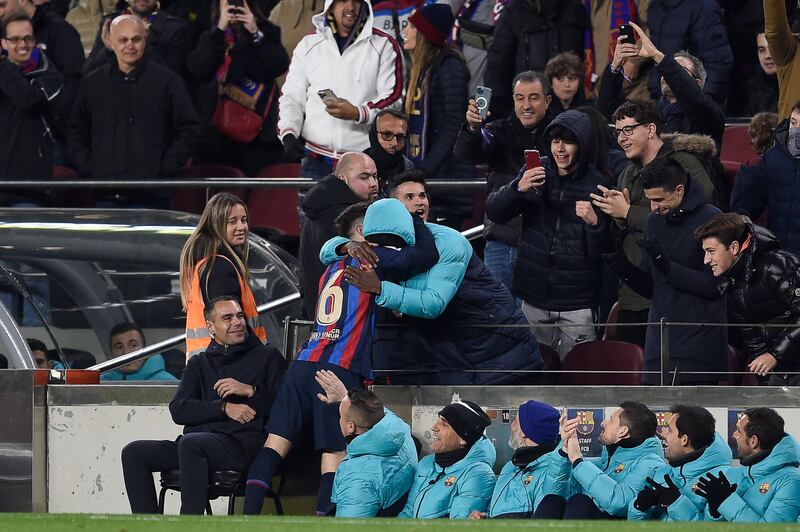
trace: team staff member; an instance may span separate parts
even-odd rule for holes
[[[204,324],[202,312],[206,302],[223,295],[232,296],[240,300],[248,325],[254,334],[263,342],[267,341],[266,331],[259,321],[256,303],[249,285],[249,274],[247,263],[249,249],[248,236],[248,218],[247,209],[243,201],[230,193],[219,193],[211,198],[205,208],[197,227],[185,244],[180,257],[181,300],[187,314],[186,329],[186,359],[205,350],[210,338],[209,333]]]
[[[319,369],[331,370],[349,389],[362,387],[363,380],[371,377],[372,339],[376,307],[374,297],[350,284],[346,268],[358,263],[350,257],[331,263],[321,278],[314,330],[290,368],[275,404],[268,430],[269,435],[265,445],[250,468],[245,500],[244,514],[259,514],[274,474],[291,449],[298,444],[306,431],[313,431],[315,449],[321,453],[321,476],[316,513],[323,515],[329,513],[334,473],[345,455],[345,440],[339,428],[339,414],[335,406],[322,403],[317,398],[322,389],[314,378]],[[421,222],[415,222],[399,201],[384,198],[370,208],[376,210],[375,224],[365,224],[366,203],[349,207],[337,219],[338,232],[350,238],[365,238],[378,245],[375,249],[380,259],[376,271],[379,276],[399,281],[431,267],[438,258],[433,237]],[[402,252],[396,248],[409,247]]]
[[[398,517],[423,519],[434,518],[466,519],[474,511],[485,512],[496,482],[492,467],[496,458],[495,448],[484,434],[485,429],[491,424],[491,420],[478,405],[470,401],[461,401],[450,404],[441,410],[432,428],[431,454],[421,460],[405,507]]]
[[[665,455],[672,470],[661,478],[646,478],[647,484],[629,507],[628,520],[657,519],[665,521],[696,521],[704,519],[707,501],[694,491],[702,475],[728,470],[732,459],[732,453],[727,443],[715,430],[715,419],[709,411],[699,406],[675,405],[670,410],[671,414],[668,425],[662,433],[662,438],[666,445]]]

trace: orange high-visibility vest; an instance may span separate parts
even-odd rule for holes
[[[205,258],[197,263],[194,269],[191,284],[190,292],[187,304],[186,333],[186,360],[195,355],[204,352],[210,343],[211,339],[203,313],[205,305],[200,286],[200,268],[209,259]],[[243,277],[234,264],[234,268],[237,272],[240,289],[240,301],[247,323],[251,330],[262,342],[266,344],[267,336],[266,331],[260,322],[254,297],[250,288],[245,282]],[[213,256],[223,258],[233,264],[231,260],[223,255]]]

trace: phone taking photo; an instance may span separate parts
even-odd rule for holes
[[[331,89],[327,88],[317,91],[318,96],[323,100],[330,99],[337,99],[337,97]]]
[[[524,155],[525,157],[526,169],[530,170],[530,169],[542,166],[541,161],[540,155],[538,150],[525,150]]]
[[[482,120],[486,120],[487,117],[492,96],[492,92],[491,88],[481,86],[476,87],[475,100],[478,112]]]
[[[634,30],[632,26],[625,24],[619,25],[619,31],[620,35],[626,37],[622,42],[625,44],[636,44],[636,39]]]

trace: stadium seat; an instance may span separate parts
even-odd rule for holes
[[[221,497],[228,497],[227,515],[233,515],[236,497],[244,497],[247,474],[242,472],[230,470],[218,470],[212,472],[209,478],[209,488],[208,495],[209,501],[206,506],[207,515],[212,515],[210,501]],[[161,471],[160,482],[161,488],[158,500],[158,507],[160,514],[164,513],[166,491],[172,490],[180,492],[180,470]],[[283,509],[280,497],[283,491],[286,475],[281,475],[277,490],[269,489],[266,496],[274,500],[276,515],[283,515]]]
[[[617,340],[617,324],[619,317],[619,303],[615,302],[611,308],[609,312],[604,330],[604,334],[602,340]]]
[[[274,188],[255,188],[250,191],[247,202],[249,214],[249,225],[254,228],[271,229],[284,236],[299,237],[300,230],[298,210],[298,196],[296,187],[278,187]],[[262,169],[256,177],[265,178],[292,178],[299,177],[300,165],[285,163],[268,166]]]
[[[751,139],[747,131],[749,125],[743,124],[741,125],[735,125],[726,127],[724,131],[720,152],[720,159],[724,161],[729,161],[743,163],[757,155],[754,150],[751,143]]]
[[[52,189],[53,200],[54,206],[87,207],[93,207],[95,203],[92,192],[81,189],[59,188]],[[53,176],[55,180],[76,180],[81,178],[77,171],[67,166],[55,165],[53,168]]]
[[[173,191],[172,198],[172,209],[177,211],[201,214],[205,207],[207,201],[207,197],[206,189],[200,188],[178,188]],[[243,178],[247,176],[239,169],[231,166],[210,164],[208,165],[200,165],[188,166],[182,169],[177,177],[182,178],[203,178],[214,177]],[[239,189],[232,192],[241,197],[242,193]],[[210,193],[218,192],[215,190],[211,190]]]
[[[726,379],[720,380],[719,385],[726,386],[736,386],[741,385],[742,375],[738,373],[742,372],[743,362],[737,349],[732,346],[728,345],[727,353],[728,367],[729,374]]]
[[[566,385],[637,385],[641,383],[641,372],[643,368],[643,352],[640,346],[624,342],[608,340],[593,341],[578,343],[568,352],[562,364],[562,370],[569,371],[560,374],[559,384]],[[627,371],[633,373],[580,373],[588,371]]]
[[[539,343],[539,348],[540,354],[544,362],[544,367],[545,371],[557,371],[561,369],[561,362],[558,354],[554,348],[547,344]],[[557,384],[558,378],[558,373],[546,373],[544,376],[544,384],[551,385]]]

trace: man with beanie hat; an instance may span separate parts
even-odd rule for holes
[[[588,421],[579,417],[563,421],[560,431],[563,447],[553,454],[553,459],[560,462],[563,470],[570,472],[578,491],[567,500],[561,495],[547,495],[541,502],[534,515],[535,518],[561,519],[619,519],[627,517],[628,507],[645,485],[647,478],[661,478],[670,471],[663,460],[662,444],[656,434],[657,423],[655,414],[641,402],[626,401],[607,419],[602,422],[602,431],[598,439],[604,447],[600,458],[583,459],[577,436],[577,428]]]
[[[444,407],[439,413],[439,418],[432,428],[431,454],[423,458],[419,463],[415,480],[409,493],[407,504],[399,516],[407,518],[438,518],[465,519],[474,511],[485,512],[495,484],[495,477],[492,469],[496,456],[495,448],[484,434],[485,429],[491,424],[491,420],[478,405],[470,401],[458,401]]]
[[[545,496],[552,494],[564,496],[567,490],[569,475],[561,466],[560,459],[554,455],[559,437],[559,412],[550,405],[532,399],[520,405],[518,414],[511,425],[511,436],[507,444],[515,451],[512,458],[503,468],[497,480],[487,512],[472,511],[470,519],[497,518],[511,518],[526,519],[532,516],[538,505]]]

